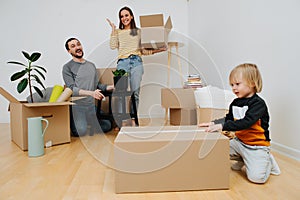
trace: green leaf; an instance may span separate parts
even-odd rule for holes
[[[45,76],[37,69],[33,69],[42,77],[45,81]]]
[[[22,79],[18,84],[17,86],[17,90],[20,94],[21,93],[24,91],[28,84],[28,80],[29,79],[26,78]]]
[[[112,71],[113,75],[116,76],[123,76],[127,74],[125,70],[123,69],[117,69],[114,71]]]
[[[35,68],[35,67],[40,69],[44,71],[46,74],[47,72],[47,70],[43,67],[36,65],[32,65],[31,67]]]
[[[10,79],[12,81],[14,81],[19,79],[24,76],[27,72],[26,70],[22,70],[21,72],[18,72],[12,75]]]
[[[37,93],[38,93],[41,98],[43,98],[43,94],[39,88],[35,86],[33,86],[33,87]]]
[[[39,84],[45,89],[44,85],[43,84],[40,80],[38,76],[36,75],[31,75],[31,77],[35,77],[34,78],[37,82]]]
[[[30,57],[30,59],[28,59],[32,62],[35,62],[36,61],[40,58],[41,54],[42,53],[36,52],[34,52]]]
[[[23,51],[22,52],[26,59],[27,58],[29,60],[30,60],[30,56],[27,52]]]
[[[21,65],[26,67],[28,66],[24,64],[16,61],[10,61],[6,63],[11,64]]]

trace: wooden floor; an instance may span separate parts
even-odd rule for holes
[[[112,166],[111,151],[112,153],[113,141],[117,133],[113,131],[105,135],[101,134],[79,138],[72,138],[71,144],[58,145],[45,149],[45,156],[34,158],[29,158],[26,152],[21,151],[10,139],[10,131],[9,124],[0,124],[0,199],[49,199],[53,200],[68,199],[101,199],[108,200],[112,199],[129,200],[143,199],[152,200],[164,200],[168,199],[175,200],[214,199],[259,199],[288,199],[286,200],[300,199],[300,162],[291,159],[275,152],[273,154],[281,168],[282,174],[279,176],[271,176],[267,183],[261,185],[250,183],[242,172],[230,171],[230,190],[193,191],[187,192],[134,193],[136,194],[115,194],[114,189],[114,170],[109,166]],[[146,121],[140,123],[146,125],[153,124],[158,125],[162,120],[148,122]]]

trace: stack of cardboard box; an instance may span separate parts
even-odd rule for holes
[[[170,111],[170,124],[173,125],[196,125],[197,123],[196,106],[194,95],[194,90],[190,88],[189,89],[177,88],[162,88],[161,91],[161,104],[165,109]]]

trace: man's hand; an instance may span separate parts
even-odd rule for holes
[[[106,97],[101,93],[101,90],[97,89],[94,91],[92,91],[91,97],[92,95],[95,99],[100,100]]]

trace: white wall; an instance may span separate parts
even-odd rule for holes
[[[300,70],[296,58],[300,51],[300,39],[299,12],[300,4],[299,0],[263,0],[242,1],[238,0],[176,0],[156,0],[148,1],[130,0],[126,1],[116,0],[110,2],[97,0],[49,1],[30,0],[26,1],[10,0],[1,0],[0,7],[1,44],[0,53],[1,72],[0,85],[21,100],[29,93],[20,95],[16,93],[16,83],[9,82],[9,77],[17,70],[17,66],[7,65],[6,61],[15,60],[24,61],[20,51],[40,51],[43,55],[38,63],[48,69],[46,85],[63,84],[61,73],[62,65],[71,58],[64,49],[64,41],[71,36],[77,37],[83,42],[86,58],[96,63],[99,68],[114,64],[116,53],[108,48],[108,43],[110,28],[104,18],[108,18],[117,23],[117,11],[126,4],[132,8],[139,24],[138,15],[162,13],[166,16],[171,15],[174,27],[170,36],[172,40],[180,41],[185,45],[179,49],[184,74],[187,74],[187,67],[191,72],[200,72],[204,81],[209,84],[229,89],[227,82],[229,72],[236,65],[243,62],[252,62],[258,65],[263,76],[264,86],[261,95],[268,103],[271,116],[271,134],[273,147],[300,159],[300,137],[298,133],[298,120],[300,116],[298,101],[300,95],[296,87],[300,85],[298,75]],[[145,72],[141,94],[141,106],[139,111],[141,115],[154,116],[162,116],[164,113],[160,105],[160,88],[166,85],[167,72],[166,71],[167,57],[166,53],[145,58]],[[0,122],[9,122],[8,104],[7,100],[0,96]],[[172,76],[170,88],[180,86],[176,58],[172,63]]]
[[[189,61],[198,67],[209,84],[216,85],[229,89],[228,82],[228,76],[231,69],[238,64],[245,62],[252,62],[257,64],[263,76],[263,91],[260,95],[265,99],[268,105],[271,118],[270,128],[273,148],[288,153],[289,155],[300,159],[300,135],[298,132],[299,127],[300,111],[299,101],[300,95],[298,87],[300,84],[299,76],[300,72],[299,63],[300,41],[299,37],[300,33],[299,18],[300,20],[300,1],[294,0],[288,0],[284,1],[276,0],[253,0],[249,1],[231,0],[190,0],[188,4],[189,12],[189,36],[198,42],[190,43]],[[207,51],[210,55],[204,55]],[[200,45],[205,49],[201,50]]]
[[[1,30],[0,45],[1,43],[0,54],[1,71],[0,78],[0,86],[4,88],[14,95],[18,100],[24,100],[29,93],[26,91],[21,94],[16,93],[16,82],[10,82],[10,76],[19,69],[18,66],[6,64],[8,61],[13,60],[25,62],[21,51],[24,50],[29,52],[38,51],[42,53],[42,58],[36,63],[44,67],[48,70],[46,82],[44,82],[46,86],[52,86],[56,84],[63,84],[61,73],[62,67],[72,57],[65,51],[64,44],[67,38],[75,36],[81,40],[84,48],[86,58],[96,63],[97,67],[102,68],[115,65],[114,61],[116,57],[117,52],[110,49],[108,43],[111,29],[106,20],[107,17],[118,25],[118,12],[120,8],[126,5],[132,8],[139,27],[139,15],[163,13],[165,18],[170,15],[172,19],[174,28],[170,36],[171,40],[179,40],[187,34],[187,4],[186,0],[178,0],[175,5],[174,0],[156,0],[148,1],[130,0],[126,1],[122,0],[107,1],[91,0],[75,0],[71,1],[65,0],[48,1],[30,0],[26,1],[12,0],[1,0],[0,5],[0,22]],[[149,115],[148,107],[154,108],[154,115],[163,115],[163,110],[160,105],[160,87],[164,87],[167,75],[166,67],[167,61],[167,52],[144,58],[145,64],[145,73],[143,79],[144,88],[141,95],[141,107],[139,111],[141,115]],[[0,123],[9,122],[8,103],[6,99],[0,95]],[[162,69],[158,69],[157,65],[160,65]],[[151,90],[151,96],[147,91]]]

